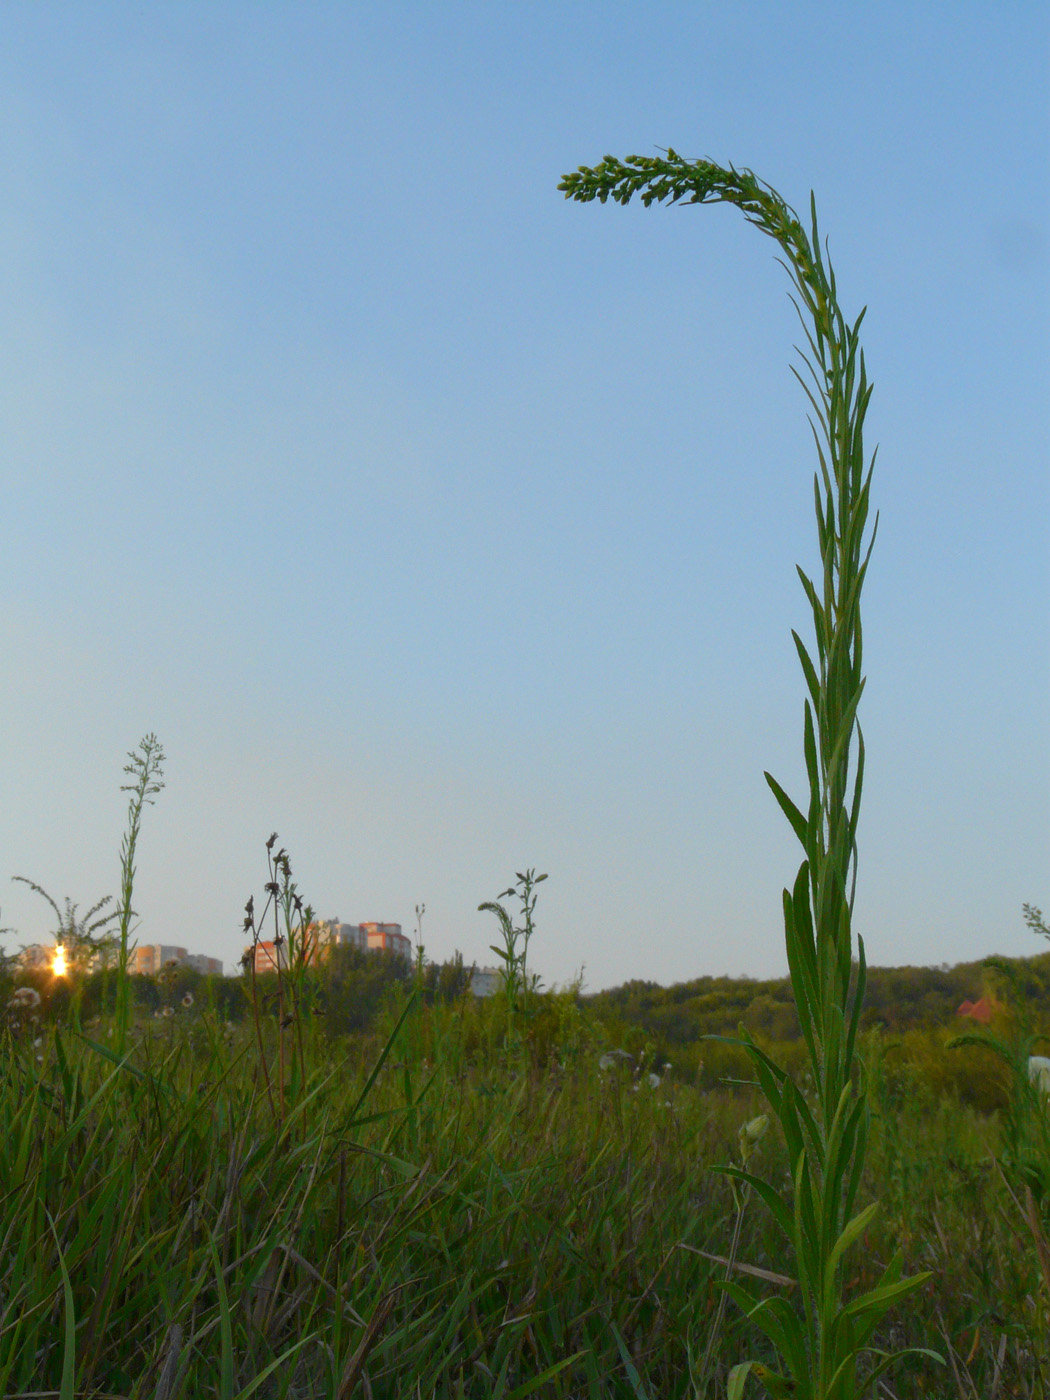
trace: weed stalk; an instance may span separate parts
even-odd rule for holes
[[[150,732],[141,739],[137,748],[129,753],[124,772],[131,780],[120,789],[130,793],[127,828],[121,845],[121,894],[118,912],[120,941],[116,991],[116,1049],[121,1055],[125,1052],[130,1014],[128,958],[129,954],[129,934],[134,913],[132,903],[135,874],[135,858],[143,810],[163,788],[164,751],[155,734]]]
[[[503,991],[507,1017],[507,1040],[513,1040],[516,1034],[519,1011],[523,1017],[528,1015],[528,995],[538,980],[534,977],[530,980],[527,968],[528,947],[534,931],[534,913],[538,898],[536,887],[548,878],[547,873],[537,875],[534,866],[516,874],[516,883],[501,893],[495,901],[487,901],[478,906],[479,912],[491,912],[497,917],[504,946],[490,945],[490,949],[502,962]],[[509,898],[518,898],[521,908],[521,924],[517,926],[501,901]]]
[[[750,1186],[764,1201],[795,1251],[803,1306],[801,1317],[783,1298],[757,1298],[739,1283],[725,1288],[775,1346],[784,1366],[783,1375],[756,1361],[744,1361],[730,1371],[729,1400],[740,1400],[750,1375],[772,1395],[792,1394],[799,1400],[848,1400],[871,1387],[895,1358],[873,1347],[873,1337],[886,1312],[923,1284],[929,1274],[902,1279],[900,1256],[892,1258],[877,1285],[861,1296],[845,1297],[843,1258],[870,1226],[877,1205],[853,1214],[863,1169],[869,1114],[862,1076],[855,1073],[855,1048],[866,975],[862,940],[854,968],[852,934],[858,824],[865,751],[856,713],[863,689],[860,598],[876,527],[866,537],[872,462],[865,460],[863,424],[871,392],[858,335],[864,312],[851,325],[840,309],[832,266],[822,251],[812,196],[809,233],[784,199],[749,170],[685,159],[670,149],[661,157],[604,158],[596,168],[581,167],[558,185],[569,199],[627,204],[637,193],[643,203],[731,204],[780,247],[809,352],[800,351],[804,372],[794,371],[809,401],[819,467],[813,479],[821,571],[815,580],[797,569],[814,622],[816,656],[792,633],[807,687],[803,745],[810,792],[803,812],[769,773],[766,779],[805,852],[792,890],[784,890],[783,902],[789,971],[815,1088],[813,1104],[789,1073],[741,1031],[758,1079],[787,1141],[793,1186],[792,1203],[742,1165],[721,1168]],[[865,1357],[866,1373],[861,1381],[858,1363]]]
[[[319,956],[319,931],[313,927],[314,912],[310,906],[304,905],[292,876],[290,857],[284,848],[272,853],[278,837],[275,831],[266,842],[268,878],[265,888],[267,899],[260,916],[256,920],[253,895],[246,903],[243,930],[253,940],[242,961],[250,976],[252,1012],[259,1052],[259,1061],[268,1097],[277,1122],[283,1122],[286,1097],[286,1032],[294,1029],[292,1057],[293,1090],[301,1090],[307,1080],[304,1033],[307,969]],[[273,920],[272,961],[276,976],[278,1084],[275,1096],[262,1029],[257,971],[257,953],[270,916]]]

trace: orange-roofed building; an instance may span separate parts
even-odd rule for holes
[[[957,1015],[971,1019],[983,1025],[989,1024],[992,1020],[995,1008],[987,997],[981,997],[978,1001],[974,1002],[967,1000],[962,1003],[957,1010]]]
[[[317,920],[308,925],[306,931],[306,964],[314,964],[326,961],[333,947],[350,946],[359,948],[363,951],[388,951],[410,961],[412,956],[411,940],[403,934],[400,924],[370,922],[357,925],[347,925],[334,921]],[[285,940],[277,947],[273,941],[267,940],[256,944],[245,949],[245,958],[249,967],[254,955],[254,969],[257,974],[271,973],[288,967],[288,946]]]
[[[288,942],[283,938],[279,946],[272,940],[260,940],[254,947],[254,969],[257,975],[288,968]],[[330,941],[328,926],[320,922],[314,922],[307,926],[305,933],[305,963],[310,964],[324,960],[329,953]],[[300,933],[297,929],[293,935],[296,945],[296,954],[298,959]],[[251,946],[245,950],[246,956],[251,960],[252,950]]]
[[[254,945],[254,971],[257,975],[276,971],[279,967],[283,969],[287,967],[287,944],[282,942],[279,946],[272,941],[261,941]],[[250,960],[253,951],[250,947],[245,950],[246,955]]]
[[[365,922],[358,925],[367,941],[367,948],[372,951],[388,951],[406,960],[411,961],[412,953],[411,940],[402,933],[401,925],[396,923]]]

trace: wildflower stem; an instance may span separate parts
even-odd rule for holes
[[[127,829],[121,846],[121,899],[118,912],[120,944],[117,977],[116,1031],[117,1050],[121,1055],[125,1052],[130,1013],[128,970],[130,925],[133,915],[132,902],[135,874],[135,857],[144,806],[151,803],[164,786],[162,775],[166,755],[155,734],[150,732],[141,739],[136,750],[130,752],[123,772],[133,780],[122,786],[122,791],[130,792]]]
[[[792,1380],[749,1361],[731,1374],[730,1393],[740,1396],[748,1373],[759,1378],[770,1394],[792,1393],[800,1400],[851,1400],[857,1389],[857,1363],[884,1312],[929,1276],[900,1280],[900,1261],[891,1262],[878,1288],[845,1304],[842,1256],[860,1237],[869,1212],[851,1217],[864,1163],[869,1114],[863,1085],[854,1087],[854,1059],[865,972],[863,942],[854,976],[851,924],[856,880],[856,837],[864,768],[864,745],[856,714],[863,689],[860,596],[876,530],[867,535],[871,463],[865,457],[862,428],[871,393],[858,334],[864,311],[850,324],[838,304],[834,272],[823,254],[812,197],[809,233],[783,197],[747,170],[685,159],[669,148],[663,157],[606,158],[563,177],[559,187],[571,200],[628,203],[637,193],[643,203],[730,203],[780,247],[809,351],[801,354],[804,373],[795,372],[808,399],[818,462],[814,485],[820,566],[813,578],[797,570],[814,621],[814,650],[792,633],[806,684],[803,745],[809,787],[808,802],[802,811],[769,773],[766,781],[805,851],[793,888],[782,895],[789,971],[815,1089],[812,1105],[793,1077],[740,1031],[788,1147],[794,1193],[791,1207],[743,1166],[721,1169],[760,1192],[796,1252],[804,1315],[784,1319],[735,1283],[725,1286],[779,1350]]]

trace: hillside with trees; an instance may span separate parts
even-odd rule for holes
[[[601,1019],[615,1018],[639,1027],[668,1047],[692,1044],[709,1035],[734,1035],[742,1024],[758,1039],[780,1042],[799,1039],[800,1029],[791,986],[787,978],[764,980],[746,978],[702,977],[667,987],[638,979],[583,999]],[[1038,1020],[1039,1009],[1050,1006],[1050,952],[1023,959],[998,959],[936,967],[868,968],[862,1030],[880,1029],[893,1034],[949,1028],[961,1032],[967,1028],[967,1019],[958,1014],[962,1004],[986,999],[994,1005],[1007,1006],[1012,995],[1019,995]]]

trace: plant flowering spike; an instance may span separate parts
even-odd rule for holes
[[[811,576],[797,570],[814,620],[815,652],[794,637],[809,697],[804,710],[804,752],[810,792],[807,804],[796,805],[770,774],[766,778],[805,853],[793,890],[783,893],[787,960],[817,1098],[812,1110],[802,1089],[742,1031],[764,1091],[785,1132],[794,1186],[792,1212],[772,1189],[750,1177],[795,1249],[805,1305],[802,1316],[781,1317],[734,1282],[726,1285],[782,1354],[790,1380],[754,1363],[743,1363],[731,1372],[730,1395],[742,1395],[746,1376],[755,1375],[771,1395],[789,1393],[812,1400],[848,1400],[856,1394],[858,1364],[882,1315],[924,1279],[901,1280],[888,1269],[880,1286],[867,1294],[864,1326],[856,1320],[857,1303],[846,1305],[840,1259],[854,1240],[850,1217],[863,1165],[869,1112],[863,1086],[855,1086],[855,1047],[864,982],[863,946],[857,976],[853,978],[852,915],[856,878],[856,840],[865,753],[856,711],[863,691],[860,597],[878,521],[867,532],[873,458],[865,459],[862,428],[871,393],[858,335],[864,312],[848,323],[839,306],[833,268],[821,248],[814,197],[810,202],[810,232],[783,198],[748,169],[684,159],[670,147],[660,156],[612,157],[565,175],[558,187],[571,200],[628,203],[636,193],[646,207],[655,202],[733,203],[753,226],[776,241],[796,292],[795,303],[810,352],[800,352],[806,375],[797,374],[813,412],[811,423],[819,462],[813,479],[820,568]]]

